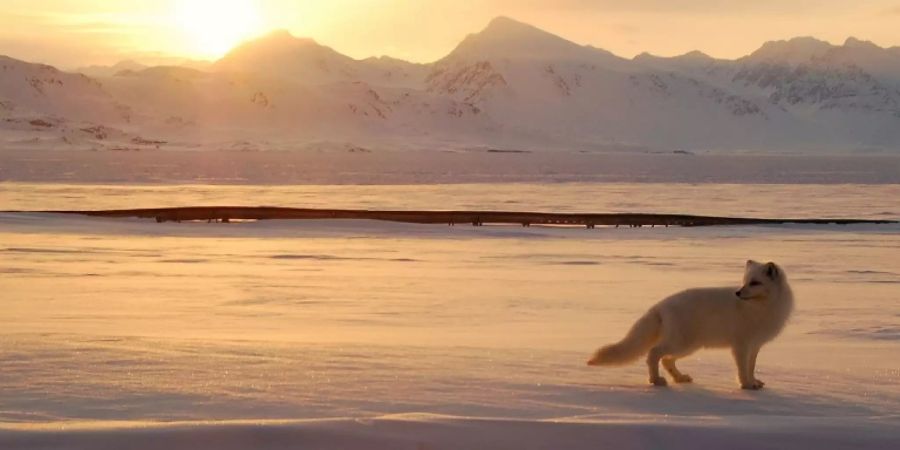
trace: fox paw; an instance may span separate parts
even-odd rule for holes
[[[742,389],[753,390],[757,390],[761,389],[764,385],[765,384],[757,380],[752,381],[754,382],[742,384],[741,387]]]
[[[755,383],[759,384],[761,386],[759,387],[765,386],[765,382],[762,381],[758,379],[754,379]]]
[[[667,380],[663,377],[658,377],[654,378],[651,378],[649,383],[655,386],[664,387],[668,385]]]
[[[693,381],[692,377],[686,374],[679,374],[681,375],[673,376],[675,382],[678,383],[690,383]]]

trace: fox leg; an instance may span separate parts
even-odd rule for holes
[[[663,366],[667,372],[671,375],[675,382],[680,383],[689,383],[693,381],[692,377],[679,371],[675,364],[676,358],[671,355],[665,356],[661,359]]]
[[[749,378],[761,387],[765,385],[765,383],[755,377],[755,370],[757,358],[759,352],[762,347],[755,347],[750,351],[749,360]]]
[[[649,382],[656,386],[667,386],[667,382],[665,378],[660,376],[659,371],[659,361],[669,352],[661,345],[657,345],[650,350],[647,357],[647,362],[649,374]]]
[[[745,345],[738,345],[732,348],[732,352],[737,368],[739,381],[742,389],[758,390],[758,389],[762,388],[762,384],[753,379],[750,369],[751,351],[749,347]]]

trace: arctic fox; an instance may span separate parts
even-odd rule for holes
[[[676,360],[686,356],[701,348],[730,348],[736,364],[741,389],[761,389],[765,384],[754,376],[757,356],[762,345],[775,338],[783,329],[793,309],[793,296],[784,271],[773,262],[762,264],[751,260],[746,263],[743,285],[737,292],[732,288],[710,288],[690,289],[668,297],[654,306],[634,324],[626,336],[618,343],[602,347],[594,353],[587,365],[618,365],[634,361],[646,353],[650,384],[666,387],[666,379],[659,374],[659,360],[675,382],[684,383],[693,381],[690,376],[679,371],[675,364]]]

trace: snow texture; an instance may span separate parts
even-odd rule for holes
[[[900,273],[900,229],[896,226],[794,226],[614,229],[433,226],[356,221],[276,221],[226,224],[174,223],[3,212],[0,225],[0,448],[32,449],[349,448],[469,449],[590,448],[893,448],[898,436],[900,321],[895,305]],[[635,210],[671,208],[682,212],[729,211],[737,215],[775,216],[801,214],[898,218],[897,186],[749,185],[495,185],[346,187],[1,185],[0,208],[113,207],[162,201],[189,204],[239,200],[310,205],[328,198],[332,206],[443,204],[479,208],[517,208],[578,210],[584,197],[592,209]],[[663,389],[647,386],[643,363],[600,370],[583,364],[595,347],[621,338],[634,319],[659,298],[683,288],[710,285],[737,286],[747,258],[778,261],[785,269],[797,295],[797,310],[783,335],[762,350],[758,370],[767,387],[758,393],[739,390],[727,351],[704,350],[682,362],[696,383]]]

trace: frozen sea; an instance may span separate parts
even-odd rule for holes
[[[218,224],[91,218],[40,213],[0,212],[0,449],[320,449],[736,448],[898,448],[900,436],[900,225],[757,226],[698,228],[543,228],[412,225],[369,221],[279,221]],[[0,210],[95,209],[217,204],[390,209],[480,209],[605,212],[662,212],[768,217],[900,218],[900,185],[607,183],[307,186],[111,185],[0,182]],[[618,368],[589,368],[583,363],[596,347],[619,339],[638,316],[663,296],[693,286],[737,286],[746,258],[781,263],[790,278],[798,306],[784,334],[762,350],[758,370],[767,387],[758,393],[739,390],[728,351],[702,350],[679,364],[696,382],[662,389],[648,386],[642,362]]]

